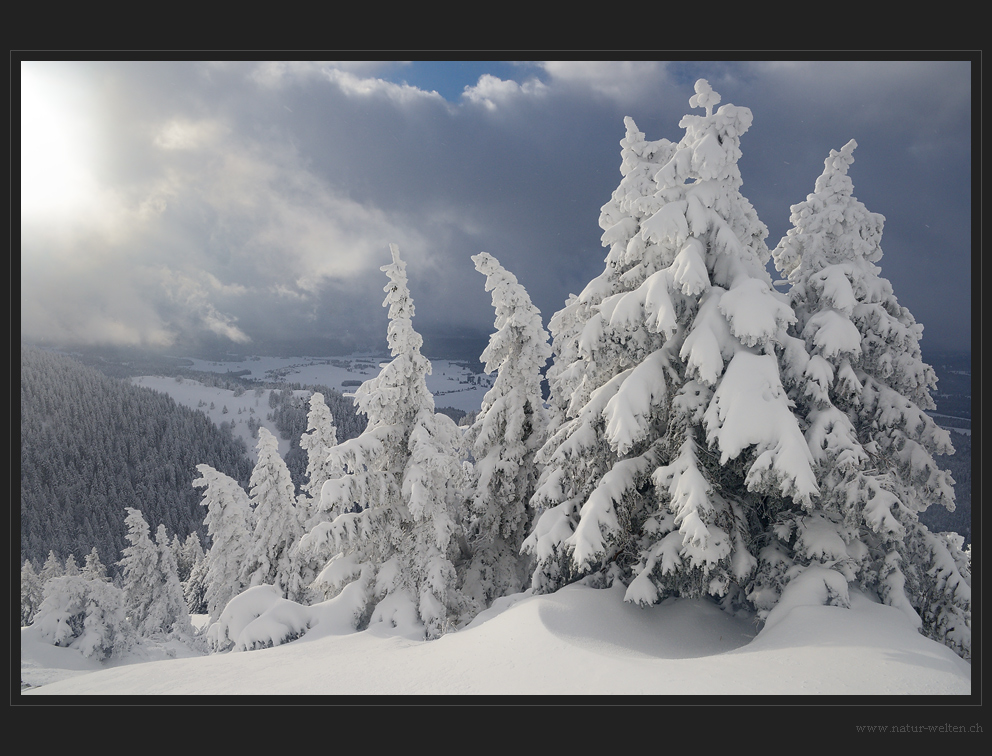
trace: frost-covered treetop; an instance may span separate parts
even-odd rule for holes
[[[406,270],[406,263],[400,258],[397,245],[389,244],[393,262],[380,268],[390,279],[384,291],[388,294],[382,305],[389,308],[388,315],[390,321],[387,333],[387,342],[394,357],[400,354],[419,350],[422,345],[422,337],[412,328],[412,319],[414,315],[414,305],[409,293]]]
[[[259,462],[253,470],[250,482],[250,492],[253,500],[259,502],[264,501],[269,505],[280,499],[293,503],[293,484],[286,467],[279,454],[277,438],[263,426],[259,428],[257,455]]]
[[[412,325],[414,306],[407,283],[406,264],[400,257],[397,245],[389,244],[393,263],[380,268],[390,279],[384,290],[387,294],[382,306],[388,307],[389,324],[387,334],[387,342],[394,360],[382,365],[380,374],[362,385],[355,391],[355,400],[360,411],[367,415],[370,426],[408,423],[422,408],[434,412],[434,400],[426,385],[426,375],[431,374],[431,363],[419,352],[424,340]]]
[[[885,218],[881,214],[869,212],[865,206],[853,196],[853,183],[848,175],[857,143],[852,139],[838,151],[833,149],[824,161],[825,169],[815,182],[815,191],[807,196],[805,201],[791,207],[792,227],[773,252],[777,269],[794,284],[809,275],[830,265],[852,262],[864,265],[863,261],[876,262],[882,258],[881,239]]]
[[[485,364],[485,371],[491,374],[509,360],[526,363],[524,369],[534,368],[535,374],[543,367],[551,352],[542,324],[539,310],[534,307],[528,294],[512,273],[503,268],[497,260],[487,253],[483,252],[471,257],[478,271],[487,276],[485,290],[492,293],[492,299],[496,314],[495,325],[498,331],[491,339],[481,358]]]
[[[707,111],[705,116],[691,114],[684,116],[679,125],[686,130],[686,134],[675,157],[656,178],[659,185],[676,186],[691,178],[701,181],[715,180],[727,182],[736,190],[743,184],[737,163],[741,155],[740,138],[751,126],[753,117],[749,108],[726,104],[714,113],[711,108],[720,101],[720,96],[712,90],[706,80],[700,79],[696,84],[697,94],[690,98],[690,107],[704,107]]]
[[[853,151],[857,146],[856,140],[852,139],[842,147],[840,151],[832,150],[824,162],[825,170],[815,182],[815,192],[820,193],[829,189],[838,196],[853,196],[853,183],[847,174],[849,167],[854,163]]]
[[[703,79],[698,79],[694,86],[695,94],[690,99],[690,107],[702,107],[706,109],[707,116],[712,115],[712,107],[721,101],[721,96],[712,89],[707,80]]]

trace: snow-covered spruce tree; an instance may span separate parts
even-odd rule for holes
[[[853,184],[848,174],[856,144],[852,139],[840,151],[832,150],[810,196],[791,208],[793,227],[774,250],[775,265],[791,285],[789,297],[798,318],[792,331],[810,353],[805,393],[795,399],[806,409],[807,435],[822,484],[814,527],[831,538],[835,547],[823,548],[824,539],[806,535],[811,522],[782,521],[779,544],[794,551],[784,563],[829,562],[849,580],[877,590],[883,600],[921,619],[921,631],[970,658],[970,572],[954,541],[932,535],[916,516],[933,503],[954,509],[953,479],[938,467],[932,455],[953,453],[950,436],[924,412],[936,408],[929,392],[937,385],[934,371],[923,362],[919,343],[923,328],[895,298],[890,282],[880,276],[882,216],[868,211],[853,195]]]
[[[125,614],[123,590],[106,581],[76,575],[56,577],[46,582],[43,600],[34,619],[34,623],[44,640],[54,645],[77,649],[86,656],[100,660],[121,655],[131,647],[134,641],[134,631]]]
[[[321,393],[314,392],[309,399],[310,408],[307,418],[307,429],[300,439],[300,445],[307,454],[307,466],[306,470],[307,480],[304,490],[312,499],[319,501],[321,488],[326,480],[339,476],[342,472],[332,467],[328,461],[330,450],[337,445],[337,430],[331,412]]]
[[[55,577],[60,577],[64,575],[64,565],[55,554],[54,550],[50,550],[45,562],[42,567],[39,576],[43,585],[51,579]]]
[[[43,584],[30,559],[26,559],[22,565],[21,574],[21,626],[26,626],[31,624],[38,609],[43,599]]]
[[[166,634],[189,638],[195,634],[190,620],[188,607],[185,600],[182,584],[179,578],[178,569],[165,526],[160,524],[156,530],[155,539],[158,555],[157,566],[161,581],[159,598],[155,611],[159,618],[158,624]]]
[[[316,580],[336,591],[347,585],[355,593],[356,626],[360,628],[379,621],[407,627],[421,623],[428,638],[439,637],[463,610],[452,558],[458,555],[455,510],[461,485],[460,431],[449,417],[435,413],[433,398],[425,383],[431,364],[421,353],[422,338],[411,325],[414,312],[404,264],[395,245],[391,245],[392,263],[383,267],[391,282],[385,287],[389,318],[387,340],[393,360],[383,365],[378,376],[362,384],[354,396],[359,410],[369,418],[365,432],[330,449],[329,462],[346,473],[328,480],[322,485],[321,509],[340,513],[332,521],[318,524],[301,540],[300,550],[332,548],[336,553]],[[351,511],[357,503],[362,511]]]
[[[205,595],[206,608],[212,622],[216,622],[227,603],[245,587],[241,579],[242,567],[246,563],[248,545],[254,526],[250,500],[247,494],[235,480],[204,463],[196,466],[201,476],[193,481],[193,486],[205,488],[202,504],[208,509],[204,522],[208,529],[212,544],[206,556]]]
[[[602,243],[610,248],[603,273],[591,281],[578,296],[572,295],[563,309],[553,315],[549,323],[554,360],[546,373],[550,388],[550,414],[546,442],[535,456],[541,475],[537,494],[531,504],[541,514],[537,528],[524,543],[524,551],[537,557],[540,568],[533,573],[533,588],[543,592],[553,591],[575,577],[566,549],[562,545],[575,529],[579,509],[595,483],[610,467],[602,453],[605,449],[600,435],[587,433],[566,444],[576,428],[576,421],[594,389],[637,362],[637,355],[627,353],[624,343],[603,342],[596,333],[599,304],[612,295],[635,288],[641,281],[626,282],[626,273],[641,277],[644,272],[644,240],[640,234],[640,223],[654,213],[655,175],[671,158],[678,146],[666,139],[647,142],[632,118],[626,117],[626,135],[621,141],[621,183],[601,210],[600,225],[604,230]],[[613,355],[592,360],[590,338],[612,348]]]
[[[242,568],[241,582],[246,587],[264,584],[276,586],[286,596],[291,573],[290,547],[302,536],[302,525],[296,502],[295,488],[288,468],[279,453],[277,440],[266,428],[260,427],[257,449],[257,462],[250,478],[250,496],[255,522],[253,533],[249,539],[246,558]]]
[[[475,460],[472,484],[473,491],[465,531],[473,557],[464,577],[463,590],[477,612],[489,606],[495,598],[521,591],[529,577],[519,551],[530,524],[529,502],[536,484],[534,456],[542,441],[546,420],[541,388],[542,371],[551,353],[539,311],[532,303],[524,287],[490,255],[482,253],[472,258],[478,271],[486,276],[486,291],[491,291],[497,328],[481,358],[487,373],[497,373],[493,386],[484,397],[480,412],[466,434]]]
[[[339,512],[320,510],[320,496],[324,481],[341,476],[341,471],[331,466],[328,460],[330,452],[337,444],[337,431],[332,414],[321,393],[316,392],[310,396],[310,408],[307,419],[307,430],[301,436],[300,445],[307,455],[306,482],[302,496],[298,498],[303,533],[308,532],[321,522],[330,522]],[[328,549],[310,549],[300,552],[298,541],[290,551],[293,564],[289,584],[289,594],[306,604],[325,597],[323,591],[313,589],[313,582],[322,568],[333,555]]]
[[[108,579],[106,568],[100,559],[97,548],[93,547],[87,556],[83,567],[81,573],[86,579],[107,581]]]
[[[130,545],[124,549],[119,565],[123,576],[124,604],[127,617],[138,634],[144,637],[192,636],[192,629],[179,582],[175,562],[164,525],[160,525],[156,533],[156,542],[151,539],[149,526],[139,510],[127,507],[126,524],[128,528],[126,536]]]
[[[817,490],[810,454],[783,387],[781,341],[794,314],[772,287],[764,265],[770,255],[763,241],[768,232],[739,190],[742,183],[738,167],[740,136],[751,126],[750,110],[728,104],[713,112],[720,97],[701,79],[689,105],[706,109],[706,115],[687,115],[680,123],[687,133],[677,146],[662,145],[651,153],[667,159],[654,173],[654,188],[641,179],[635,191],[617,191],[602,212],[603,242],[611,247],[606,271],[586,294],[588,316],[566,325],[559,313],[552,321],[556,355],[572,361],[555,367],[552,402],[565,413],[538,456],[545,469],[532,503],[544,511],[524,546],[538,558],[533,587],[546,592],[587,573],[627,583],[626,600],[652,604],[669,595],[724,597],[727,607],[750,606],[746,597],[757,566],[754,545],[777,510],[809,505]],[[629,121],[625,161],[636,156]]]
[[[80,569],[73,554],[68,554],[70,555],[66,558],[64,574],[68,576],[76,576],[80,574]]]
[[[206,557],[199,539],[199,535],[194,531],[189,534],[183,543],[181,550],[180,575],[184,598],[190,614],[202,614],[207,613],[205,595],[207,570]]]
[[[158,576],[157,572],[158,558],[157,550],[150,536],[150,528],[139,510],[128,507],[125,522],[127,529],[126,538],[129,544],[123,551],[122,559],[118,563],[123,580],[126,615],[134,628],[141,635],[157,634],[160,628],[152,626],[149,620],[158,589]]]

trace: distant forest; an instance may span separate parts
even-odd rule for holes
[[[23,345],[21,351],[21,562],[29,558],[39,568],[51,549],[63,562],[71,553],[80,565],[94,545],[112,573],[126,543],[125,508],[139,508],[153,531],[163,523],[170,535],[184,538],[195,531],[206,549],[209,545],[201,502],[202,491],[192,487],[197,464],[207,464],[235,479],[247,490],[252,467],[245,445],[223,424],[219,428],[203,413],[178,404],[166,394],[129,383],[123,378],[135,372],[135,365],[123,366],[108,359],[91,368],[72,356]],[[308,402],[292,394],[299,384],[284,384],[279,391],[268,386],[271,415],[281,436],[292,443],[286,458],[298,490],[305,482],[306,456],[298,442],[307,425]],[[307,386],[322,393],[334,416],[339,442],[361,434],[366,421],[339,392],[326,386]],[[196,374],[196,379],[236,391],[255,384],[214,374]],[[157,372],[192,373],[181,364],[164,366],[159,362]]]
[[[117,561],[126,544],[125,507],[140,509],[153,530],[163,523],[170,534],[185,537],[194,530],[207,543],[201,492],[192,487],[196,464],[207,463],[247,486],[252,465],[243,442],[215,426],[205,414],[179,405],[165,394],[114,379],[67,356],[24,346],[21,353],[21,560],[30,559],[39,567],[52,549],[62,561],[72,553],[80,564],[93,546],[107,565]]]

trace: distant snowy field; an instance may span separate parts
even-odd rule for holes
[[[250,379],[328,386],[346,394],[354,392],[358,385],[343,385],[347,382],[363,382],[378,375],[380,364],[389,361],[389,356],[353,355],[339,358],[279,357],[259,357],[240,362],[217,362],[193,359],[193,370],[220,374],[251,371]],[[204,385],[194,380],[157,376],[142,376],[131,379],[133,385],[143,386],[167,394],[179,404],[202,411],[218,426],[224,422],[233,423],[233,433],[244,440],[254,460],[256,442],[251,436],[247,420],[254,416],[278,439],[280,453],[285,456],[291,443],[280,437],[274,423],[265,418],[271,410],[268,403],[268,388],[259,395],[249,388],[240,396],[235,396],[233,391]],[[462,363],[441,360],[432,362],[433,372],[427,379],[428,386],[434,395],[436,407],[450,407],[468,412],[477,411],[492,383],[492,377],[482,374],[474,374]],[[309,396],[309,391],[297,391],[298,396]]]
[[[971,693],[971,667],[944,646],[919,635],[899,610],[876,603],[852,589],[852,609],[796,604],[756,634],[753,624],[731,617],[707,602],[672,599],[646,610],[622,602],[623,588],[600,590],[574,584],[548,596],[507,596],[463,629],[429,642],[416,640],[408,633],[378,625],[362,633],[350,630],[336,599],[313,608],[319,622],[301,639],[273,649],[182,658],[184,649],[154,646],[107,667],[83,658],[78,652],[41,644],[33,627],[21,629],[21,682],[37,687],[22,690],[22,695],[465,695],[484,694],[507,695],[934,695],[965,696]]]
[[[297,382],[303,385],[321,384],[348,393],[353,392],[358,385],[343,386],[345,381],[366,381],[378,375],[381,365],[393,359],[389,355],[357,354],[344,357],[326,358],[300,357],[253,357],[238,363],[192,360],[196,371],[222,373],[251,370],[249,378],[274,381]],[[431,360],[432,372],[427,378],[427,384],[434,397],[436,407],[449,407],[469,412],[478,410],[485,394],[492,385],[492,377],[482,374],[474,374],[464,363],[445,360]]]

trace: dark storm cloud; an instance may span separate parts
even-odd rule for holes
[[[970,337],[970,71],[968,63],[548,63],[515,67],[515,80],[485,75],[471,82],[456,101],[404,83],[415,68],[389,62],[360,64],[141,63],[65,64],[53,69],[83,88],[97,124],[91,147],[98,191],[86,210],[53,223],[25,220],[22,237],[22,334],[31,339],[159,344],[206,335],[249,349],[277,344],[383,343],[386,323],[380,267],[389,261],[388,244],[396,241],[407,262],[418,327],[430,343],[475,334],[484,339],[492,329],[493,309],[469,257],[482,250],[493,254],[524,283],[546,320],[603,268],[598,212],[618,183],[623,116],[631,115],[648,138],[678,140],[695,78],[706,77],[726,101],[752,108],[755,123],[742,140],[744,191],[768,227],[770,248],[789,228],[789,207],[811,192],[828,153],[854,138],[859,144],[851,172],[857,197],[887,218],[881,266],[901,301],[927,326],[926,337],[966,348]]]

